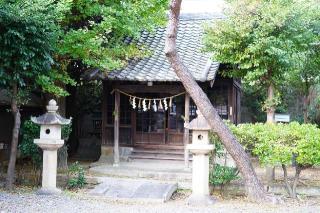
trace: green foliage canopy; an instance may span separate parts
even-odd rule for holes
[[[61,87],[57,86],[56,82],[69,83],[73,83],[66,73],[62,72],[54,62],[53,56],[55,52],[60,33],[58,22],[63,19],[63,15],[68,8],[68,0],[62,0],[57,1],[53,0],[19,0],[15,1],[7,0],[2,0],[0,3],[0,87],[9,88],[16,84],[21,94],[25,94],[25,91],[29,91],[40,87],[44,91],[54,94],[58,96],[68,95]]]
[[[225,74],[234,77],[242,78],[244,83],[258,90],[268,87],[273,92],[273,87],[279,90],[278,86],[286,82],[290,84],[296,83],[300,88],[305,88],[305,82],[318,81],[319,77],[319,69],[314,65],[319,56],[316,45],[320,43],[319,35],[319,11],[320,7],[319,0],[253,0],[235,1],[231,0],[226,11],[226,18],[215,21],[207,26],[205,30],[206,34],[204,38],[205,50],[212,53],[212,59],[227,65]],[[268,97],[264,102],[263,108],[267,111],[273,111],[275,106],[280,105],[280,93],[276,93],[275,95],[271,92]]]
[[[257,86],[271,83],[276,84],[283,79],[284,73],[293,66],[296,59],[294,56],[299,52],[308,50],[318,38],[314,29],[317,17],[316,13],[319,9],[318,2],[311,0],[253,0],[246,0],[242,1],[231,1],[229,8],[226,13],[226,18],[221,20],[216,21],[206,28],[206,35],[204,40],[207,50],[212,52],[213,59],[232,66],[228,75],[244,78],[245,82]]]
[[[143,30],[151,30],[156,26],[165,23],[166,17],[165,12],[168,0],[127,0],[123,1],[91,0],[73,0],[71,3],[71,9],[69,13],[63,21],[63,26],[65,34],[59,45],[60,49],[61,59],[68,63],[73,60],[80,61],[85,64],[86,68],[96,68],[109,71],[124,66],[129,59],[142,57],[146,52],[143,47],[139,46],[130,40],[136,40],[140,35]]]

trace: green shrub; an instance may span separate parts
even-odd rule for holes
[[[79,163],[80,162],[74,162],[69,168],[68,173],[68,177],[67,186],[69,189],[82,188],[87,184],[85,176],[85,172],[83,168]]]
[[[40,134],[40,126],[34,123],[30,120],[27,120],[23,123],[21,131],[22,140],[20,146],[19,144],[19,149],[21,153],[22,157],[26,157],[31,159],[33,164],[37,167],[41,167],[42,157],[42,153],[40,148],[35,144],[34,143],[34,139],[39,138]],[[63,139],[67,140],[72,130],[71,125],[71,124],[67,125],[63,125],[62,127],[62,131],[61,135],[62,139]]]
[[[31,159],[33,165],[37,168],[41,166],[42,159],[42,155],[41,150],[33,141],[35,138],[39,138],[40,130],[40,129],[39,125],[35,124],[30,120],[26,120],[23,124],[21,130],[22,140],[20,146],[19,144],[19,149],[22,157],[26,157]]]
[[[239,178],[238,173],[239,175],[239,172],[237,168],[230,167],[224,166],[217,164],[216,164],[210,169],[209,178],[209,183],[214,186],[223,186],[230,183],[230,182]]]
[[[67,125],[63,125],[61,131],[61,135],[62,139],[66,141],[68,140],[70,135],[72,131],[72,125],[71,123]]]
[[[292,122],[288,124],[264,124],[260,123],[254,124],[240,124],[237,126],[227,123],[233,133],[246,150],[251,152],[254,155],[258,157],[261,164],[275,166],[281,166],[284,173],[284,178],[288,192],[291,197],[296,197],[296,189],[301,171],[309,167],[316,165],[320,165],[320,130],[316,125],[308,124],[300,124],[296,122]],[[287,167],[292,165],[295,167],[296,173],[293,181],[290,185],[287,173]],[[217,143],[216,138],[211,140],[215,143]]]
[[[308,124],[300,124],[296,122],[293,122],[289,124],[269,124],[265,135],[258,140],[253,151],[258,156],[261,163],[267,165],[271,165],[275,166],[279,165],[282,167],[284,175],[284,179],[288,193],[291,197],[295,198],[297,197],[296,190],[301,172],[305,169],[315,165],[320,165],[320,129],[316,125]],[[290,183],[287,173],[287,167],[293,165],[295,168],[295,176],[291,184]]]
[[[221,157],[224,153],[224,148],[217,135],[212,132],[209,135],[210,143],[214,145],[214,151],[213,149],[212,153],[210,157],[216,158],[214,157],[218,156],[216,157]],[[212,162],[214,162],[214,159],[211,160],[213,160]],[[215,163],[211,163],[213,164]]]

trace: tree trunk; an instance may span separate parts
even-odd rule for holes
[[[11,108],[14,119],[14,124],[12,132],[11,149],[10,156],[7,173],[6,184],[6,188],[10,190],[13,188],[13,185],[15,181],[15,167],[17,155],[17,150],[19,134],[20,127],[21,121],[21,117],[17,101],[18,87],[16,83],[15,82],[12,88],[12,93]]]
[[[165,49],[165,53],[171,65],[187,91],[209,124],[219,137],[227,150],[231,155],[235,161],[239,170],[241,173],[245,181],[247,195],[250,200],[259,201],[271,201],[271,197],[265,191],[253,168],[249,158],[242,147],[238,142],[229,129],[224,123],[211,103],[207,96],[199,86],[190,73],[187,67],[184,66],[177,52],[176,45],[176,41],[181,4],[182,0],[171,0],[170,9],[170,17],[167,29],[167,35]]]
[[[294,198],[298,197],[297,196],[297,194],[296,189],[299,182],[299,179],[302,169],[298,164],[296,167],[296,171],[293,183],[292,190]]]
[[[266,166],[266,179],[270,185],[275,179],[275,167]],[[275,106],[271,105],[273,106],[268,106],[267,111],[267,123],[275,123]],[[267,97],[267,101],[268,103],[272,103],[274,98],[274,85],[272,84],[270,84],[268,88]]]
[[[63,170],[67,170],[68,168],[68,148],[66,144],[64,145],[60,148],[59,147],[58,151],[57,168]]]
[[[268,106],[267,111],[267,123],[275,123],[275,106],[271,105],[273,106]],[[274,98],[274,85],[272,84],[270,84],[268,88],[267,97],[267,102],[272,103]]]
[[[286,166],[283,164],[282,163],[282,167],[284,176],[284,180],[287,190],[288,193],[291,198],[294,198],[293,191],[288,179],[287,170]]]
[[[308,117],[308,108],[310,103],[309,102],[309,98],[308,96],[310,95],[304,95],[303,98],[303,113],[304,123],[308,123],[309,122]]]

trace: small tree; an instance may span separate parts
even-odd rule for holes
[[[11,150],[7,176],[7,188],[11,189],[13,186],[18,140],[21,120],[20,117],[20,107],[28,101],[30,92],[39,88],[46,92],[61,96],[68,95],[65,91],[54,83],[58,82],[67,83],[72,83],[72,80],[64,73],[59,71],[59,67],[54,65],[54,60],[52,56],[55,50],[55,45],[59,35],[59,28],[57,23],[62,17],[63,12],[67,9],[67,0],[55,1],[57,0],[20,0],[16,1],[4,0],[0,2],[0,87],[6,90],[11,98],[11,109],[14,119],[14,124],[12,133]]]
[[[282,124],[272,125],[267,125],[264,127],[264,131],[260,131],[260,135],[256,133],[256,143],[253,152],[258,156],[261,163],[271,165],[281,165],[283,171],[285,184],[289,195],[293,198],[297,197],[296,189],[298,184],[300,175],[303,170],[314,165],[320,165],[320,130],[315,125],[307,124],[300,124],[296,122],[293,122],[287,125]],[[295,169],[295,174],[291,185],[290,183],[287,171],[287,167],[293,165]]]
[[[257,89],[262,87],[267,89],[267,98],[264,102],[264,108],[267,113],[267,122],[274,122],[275,107],[280,103],[279,95],[276,91],[279,84],[283,84],[286,79],[285,74],[292,71],[295,65],[296,57],[299,52],[309,50],[311,45],[316,41],[316,36],[317,32],[314,31],[314,23],[310,20],[315,20],[319,9],[318,2],[313,0],[303,0],[299,1],[287,0],[274,0],[270,1],[260,0],[246,0],[242,1],[231,1],[228,8],[225,19],[215,21],[206,28],[205,42],[207,51],[212,52],[212,56],[213,60],[229,65],[229,68],[225,74],[230,76],[243,78],[244,82]]]

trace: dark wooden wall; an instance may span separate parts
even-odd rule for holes
[[[111,91],[116,88],[131,94],[140,93],[161,93],[173,95],[185,91],[181,83],[175,83],[165,82],[159,83],[153,82],[153,86],[147,86],[147,82],[137,82],[115,81],[104,81],[103,85],[102,118],[102,144],[107,145],[113,145],[113,133],[114,133],[112,120],[114,119],[112,114],[114,110],[114,94],[111,94]],[[227,119],[236,124],[240,122],[240,100],[241,86],[238,81],[233,79],[217,77],[212,87],[209,82],[199,84],[204,90],[219,112],[223,114],[222,118]],[[134,144],[136,132],[136,114],[135,110],[132,110],[131,115],[131,120],[130,124],[120,124],[119,135],[119,143],[122,145],[130,146]],[[128,100],[125,100],[122,96],[120,103],[120,107],[124,104],[128,104]],[[214,101],[220,101],[222,105],[217,105]],[[120,119],[120,121],[123,115],[120,109]],[[218,95],[221,96],[215,99]],[[191,106],[193,103],[191,99]]]

